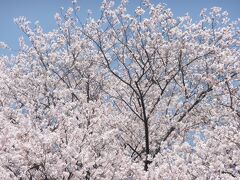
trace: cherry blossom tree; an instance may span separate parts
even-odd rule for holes
[[[0,161],[0,176],[5,179],[147,179],[236,179],[240,177],[240,100],[240,53],[239,49],[240,39],[239,21],[231,22],[226,12],[217,7],[202,10],[198,21],[193,21],[189,15],[175,18],[170,10],[162,4],[153,5],[148,1],[142,1],[142,7],[136,7],[134,14],[127,13],[127,0],[115,5],[113,1],[105,0],[101,6],[101,18],[94,19],[90,14],[84,23],[80,21],[78,4],[73,0],[73,7],[55,15],[57,28],[46,34],[38,23],[32,24],[23,16],[14,20],[27,38],[19,38],[20,51],[14,56],[2,56],[0,63],[0,118]],[[0,43],[1,48],[9,48],[5,43]]]

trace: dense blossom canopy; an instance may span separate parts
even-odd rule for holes
[[[80,9],[75,0],[72,7],[55,15],[57,28],[46,34],[38,23],[32,24],[23,16],[14,20],[27,38],[19,38],[20,49],[15,56],[0,56],[0,179],[40,179],[51,180],[64,179],[177,179],[240,179],[240,38],[239,21],[231,22],[226,12],[217,7],[202,10],[198,21],[194,22],[188,15],[175,18],[170,10],[162,4],[155,5],[146,0],[142,2],[142,7],[137,7],[132,15],[127,12],[127,0],[123,0],[118,5],[109,0],[103,0],[101,7],[101,16],[97,19],[91,18],[91,11],[85,22],[81,22],[78,13]],[[0,48],[8,48],[7,44],[0,42]]]

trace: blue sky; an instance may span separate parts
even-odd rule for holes
[[[66,8],[71,6],[71,0],[0,0],[0,40],[5,42],[12,48],[16,50],[18,47],[18,38],[24,34],[18,29],[17,25],[13,22],[13,18],[21,16],[26,16],[32,23],[38,20],[45,31],[51,31],[55,26],[54,16],[56,12],[59,12],[61,6]],[[210,8],[214,6],[218,6],[229,12],[230,17],[234,20],[239,19],[240,11],[240,0],[152,0],[153,3],[166,3],[168,8],[170,8],[175,16],[179,16],[183,15],[187,12],[195,19],[197,18],[199,13],[202,8]],[[78,0],[78,4],[80,5],[81,9],[81,13],[80,15],[83,20],[86,16],[88,8],[91,9],[94,16],[99,9],[102,0]],[[139,0],[129,0],[129,8],[131,9],[139,5]],[[4,51],[0,51],[0,53]]]

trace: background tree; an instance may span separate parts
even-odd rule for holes
[[[144,0],[141,7],[137,7],[134,14],[127,14],[127,1],[123,1],[116,5],[111,1],[103,1],[101,8],[101,17],[97,20],[89,16],[85,23],[80,23],[75,0],[72,8],[55,15],[58,28],[45,34],[38,23],[32,29],[25,17],[16,18],[16,23],[25,34],[30,43],[25,43],[23,38],[19,38],[20,50],[16,56],[8,57],[1,57],[0,114],[0,142],[1,176],[7,179],[122,179],[126,178],[137,179],[193,179],[240,178],[240,161],[239,122],[240,118],[239,101],[239,74],[240,70],[239,55],[239,22],[230,22],[226,12],[222,12],[220,8],[214,7],[208,13],[205,9],[201,12],[199,21],[195,22],[187,15],[175,18],[170,10],[161,4],[154,5]]]

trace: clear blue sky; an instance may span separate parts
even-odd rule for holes
[[[18,37],[23,35],[16,25],[13,21],[13,18],[21,16],[26,16],[32,23],[38,20],[45,31],[49,31],[55,27],[54,14],[60,10],[60,7],[64,7],[66,8],[71,6],[71,0],[0,0],[0,40],[5,42],[14,49],[18,49]],[[234,20],[239,19],[240,11],[240,0],[151,0],[155,4],[161,2],[166,3],[168,7],[172,10],[174,15],[177,16],[183,15],[187,12],[195,19],[198,17],[199,13],[202,8],[210,8],[214,6],[218,6],[229,12],[230,17]],[[78,4],[80,5],[81,9],[81,17],[83,21],[86,16],[88,9],[91,9],[94,16],[99,9],[102,0],[78,0]],[[139,5],[139,0],[129,0],[129,7],[130,9]],[[0,56],[2,53],[4,51],[0,51]]]

